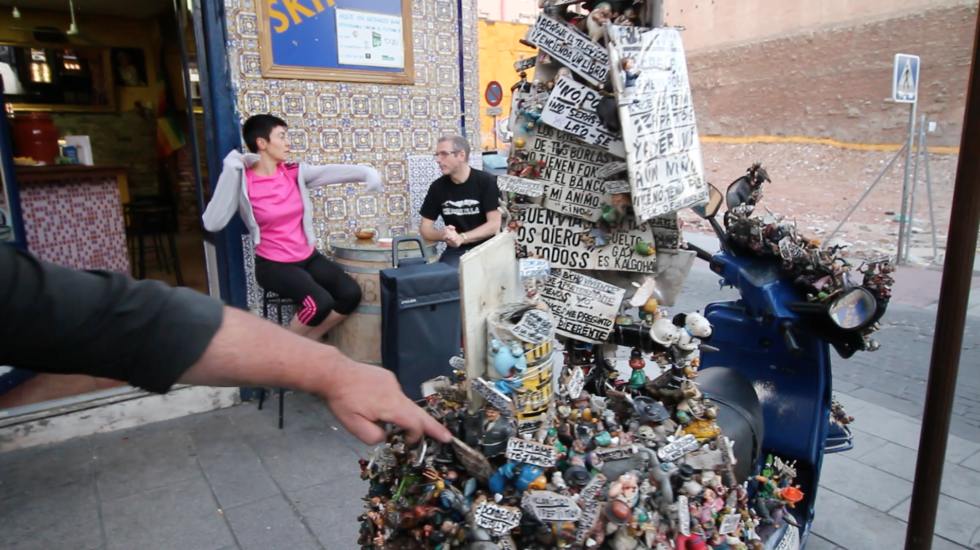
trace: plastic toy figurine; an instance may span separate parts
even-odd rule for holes
[[[633,251],[642,256],[652,256],[655,252],[655,247],[650,243],[644,241],[641,239],[637,241]]]
[[[645,362],[642,357],[642,351],[634,347],[631,351],[631,356],[629,362],[629,366],[634,370],[628,382],[629,386],[635,390],[642,388],[646,384],[647,380],[644,372]]]
[[[625,88],[633,87],[641,72],[639,69],[634,69],[634,60],[630,57],[625,57],[621,59],[620,66]]]
[[[514,436],[515,432],[514,428],[509,420],[501,415],[499,410],[487,404],[484,409],[484,415],[485,419],[482,428],[482,432],[481,444],[484,456],[488,458],[496,457],[505,453],[508,439]]]
[[[520,71],[520,81],[511,87],[511,92],[528,93],[531,91],[531,85],[526,79],[527,75],[525,71]]]
[[[498,375],[504,378],[495,383],[496,388],[503,393],[513,393],[521,387],[519,379],[526,370],[527,364],[523,349],[521,349],[519,342],[515,341],[509,347],[502,344],[494,338],[491,342],[491,349],[494,354],[494,368]]]
[[[590,38],[597,43],[602,43],[604,38],[604,27],[609,21],[612,15],[612,10],[610,4],[605,2],[600,2],[594,6],[589,15],[585,19],[585,29],[579,30],[585,30]]]

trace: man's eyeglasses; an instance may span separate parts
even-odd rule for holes
[[[436,152],[433,156],[437,159],[442,159],[450,155],[459,153],[462,150],[454,150],[452,151],[442,151]]]

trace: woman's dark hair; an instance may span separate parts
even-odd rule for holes
[[[272,115],[264,114],[252,116],[245,121],[242,131],[247,148],[253,153],[258,153],[257,139],[261,138],[269,141],[273,130],[278,127],[288,128],[288,124],[283,120]]]

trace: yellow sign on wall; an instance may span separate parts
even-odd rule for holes
[[[529,29],[529,25],[524,24],[488,21],[482,18],[479,22],[479,62],[482,144],[483,150],[493,150],[495,146],[495,133],[497,133],[496,148],[501,149],[509,149],[509,144],[502,142],[502,136],[494,124],[494,117],[486,115],[487,102],[482,92],[491,81],[500,82],[503,88],[502,115],[497,117],[498,124],[504,124],[510,113],[511,97],[510,87],[519,81],[520,77],[514,68],[514,63],[520,59],[522,53],[524,58],[536,56],[537,51],[524,45],[519,42]],[[527,70],[527,79],[532,81],[534,68]]]

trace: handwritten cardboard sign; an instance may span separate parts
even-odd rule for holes
[[[519,276],[522,280],[533,277],[542,278],[550,274],[550,265],[546,260],[534,258],[519,259]]]
[[[601,206],[611,204],[611,195],[605,189],[603,179],[595,175],[599,168],[607,164],[613,158],[611,154],[599,148],[582,143],[570,134],[545,125],[538,125],[534,135],[530,139],[529,159],[533,162],[543,161],[544,165],[541,170],[540,179],[547,184],[543,206],[561,213],[593,221],[598,221],[602,214]]]
[[[504,506],[489,502],[484,502],[473,511],[478,526],[492,532],[501,534],[508,533],[519,525],[522,514],[520,510],[514,507]]]
[[[550,445],[546,445],[524,439],[511,437],[508,441],[506,451],[506,458],[511,461],[520,462],[540,466],[544,468],[549,468],[554,467],[557,462],[558,453],[556,448]]]
[[[741,514],[728,514],[723,517],[722,523],[719,529],[719,534],[724,535],[734,533],[738,528],[742,520]]]
[[[582,219],[566,216],[533,204],[514,206],[512,219],[520,224],[517,234],[519,244],[525,247],[529,255],[546,259],[553,268],[565,268],[587,270],[629,271],[643,273],[657,273],[657,256],[654,249],[652,254],[644,257],[635,250],[639,241],[657,246],[657,242],[674,243],[675,249],[678,236],[677,230],[656,229],[650,224],[639,225],[632,216],[627,216],[613,234],[609,235],[607,244],[603,246],[589,247],[587,238],[594,225]]]
[[[538,309],[531,309],[525,313],[520,322],[515,325],[511,330],[514,335],[522,341],[535,344],[539,344],[549,339],[553,332],[554,328],[554,321],[552,317],[548,312]]]
[[[571,368],[571,374],[568,378],[565,384],[565,397],[569,399],[574,399],[578,398],[584,388],[585,382],[585,375],[583,369],[577,366]]]
[[[521,59],[515,62],[514,65],[515,71],[518,72],[525,71],[531,68],[536,66],[537,56],[533,56],[527,58]]]
[[[485,484],[488,483],[495,470],[484,455],[457,438],[453,438],[453,442],[454,451],[467,472],[481,483]]]
[[[543,183],[539,181],[522,178],[510,175],[498,175],[497,180],[498,188],[501,190],[531,197],[541,197],[545,192],[545,187]]]
[[[551,491],[529,491],[524,493],[521,504],[523,510],[542,522],[574,522],[580,518],[582,510],[571,498]]]
[[[582,509],[581,515],[576,529],[575,536],[576,544],[581,545],[584,541],[587,535],[594,529],[600,518],[600,511],[601,501],[597,500],[598,493],[605,483],[606,477],[601,473],[595,475],[586,486],[582,490],[580,494],[580,505]]]
[[[593,84],[600,85],[605,82],[609,71],[609,56],[607,50],[573,27],[542,13],[529,33],[526,40]]]
[[[549,277],[541,296],[548,304],[558,321],[556,332],[565,336],[593,343],[601,343],[607,339],[614,325],[615,318],[625,294],[623,289],[570,270],[555,270]]]
[[[678,519],[679,529],[683,535],[690,536],[690,512],[687,495],[680,495],[677,500]]]
[[[500,548],[500,550],[519,550],[515,543],[510,535],[506,535],[499,538],[497,544]]]
[[[613,180],[605,182],[605,188],[607,192],[611,194],[630,193],[631,189],[629,182],[624,180]]]
[[[626,158],[625,146],[620,135],[609,130],[600,120],[595,111],[602,96],[598,91],[578,83],[568,76],[562,76],[555,81],[555,85],[541,114],[540,121],[574,136],[584,142],[601,148],[621,158]]]
[[[627,445],[625,446],[601,448],[593,452],[593,456],[603,462],[625,459],[634,455],[639,451],[635,445]]]
[[[622,59],[631,58],[639,74],[631,86],[626,86],[622,70],[617,70],[613,78],[626,147],[634,209],[641,222],[707,201],[708,193],[684,50],[679,30],[671,28],[649,28],[609,26],[611,63],[618,68]]]
[[[662,462],[672,462],[678,460],[687,453],[698,449],[700,445],[695,436],[691,434],[686,434],[669,444],[657,450],[658,456]]]
[[[495,388],[492,384],[481,378],[474,378],[470,384],[472,389],[483,397],[489,405],[500,411],[502,415],[508,418],[513,418],[513,409],[512,400],[507,396]]]

